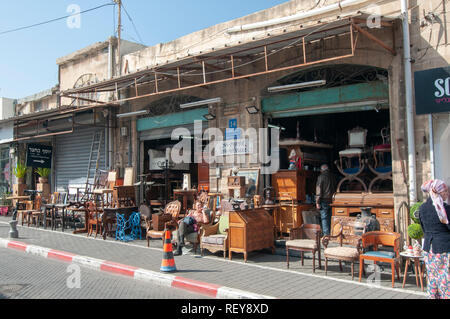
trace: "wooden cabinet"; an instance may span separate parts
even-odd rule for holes
[[[208,192],[210,188],[209,173],[209,164],[205,161],[203,157],[202,158],[202,162],[198,164],[198,190],[201,191],[206,191]]]
[[[298,170],[281,170],[271,176],[274,178],[272,183],[277,196],[281,193],[289,193],[295,201],[302,201],[306,200],[306,195],[305,191],[306,183],[306,172]]]
[[[229,211],[229,226],[228,235],[229,245],[229,259],[232,260],[232,252],[243,253],[245,263],[249,252],[269,248],[274,252],[274,242],[273,217],[262,208],[252,210],[236,211]]]
[[[317,182],[318,172],[301,170],[279,170],[278,172],[272,175],[272,184],[278,197],[280,193],[289,193],[292,197],[294,201],[305,201],[307,193],[310,195],[315,194],[316,180]]]
[[[234,198],[236,193],[238,193],[238,198],[244,198],[245,196],[245,177],[237,176],[229,176],[228,179],[227,183],[229,192],[229,197]]]
[[[314,209],[313,205],[299,204],[290,205],[288,204],[283,204],[275,210],[274,217],[274,221],[277,233],[281,235],[284,233],[288,233],[289,234],[292,228],[296,228],[300,227],[303,223],[302,216],[303,211]]]

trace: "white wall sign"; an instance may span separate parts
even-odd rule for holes
[[[253,153],[253,144],[247,139],[239,139],[236,140],[217,141],[215,145],[215,156],[240,155],[243,155]]]

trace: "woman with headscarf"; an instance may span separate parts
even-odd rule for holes
[[[424,243],[423,248],[424,252],[424,259],[427,270],[427,275],[428,281],[427,290],[429,298],[434,299],[450,299],[450,276],[449,272],[450,236],[450,206],[445,203],[449,198],[449,188],[442,180],[432,180],[422,184],[422,190],[431,196],[419,209],[419,218],[424,234]]]

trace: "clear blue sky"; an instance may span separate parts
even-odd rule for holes
[[[81,15],[81,28],[68,29],[66,19],[28,29],[6,34],[0,34],[0,97],[22,98],[50,88],[57,84],[57,70],[56,59],[96,42],[103,41],[115,33],[114,26],[116,18],[113,5],[96,10]],[[149,46],[170,41],[182,36],[214,25],[250,14],[288,1],[286,0],[123,0],[125,8],[131,16],[145,45]],[[16,0],[16,1],[0,1],[0,33],[12,29],[35,24],[68,15],[67,8],[72,4],[78,5],[84,11],[113,1],[111,0]],[[131,41],[140,42],[131,22],[124,12],[123,17],[123,38]]]

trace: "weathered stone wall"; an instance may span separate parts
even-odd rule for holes
[[[291,15],[314,8],[315,1],[297,1],[289,2],[254,14],[208,28],[164,44],[157,45],[124,57],[124,65],[126,61],[130,72],[159,66],[191,56],[202,54],[272,36],[297,30],[300,24],[305,28],[316,25],[319,19],[323,22],[335,20],[337,16],[359,11],[395,18],[400,18],[400,0],[370,1],[342,12],[337,11],[324,16],[251,31],[245,31],[231,35],[223,32],[230,27]],[[388,70],[391,130],[391,140],[393,147],[393,177],[397,231],[405,232],[408,219],[406,212],[399,210],[403,202],[408,202],[408,149],[407,140],[402,30],[401,21],[397,20],[392,32],[391,28],[372,29],[368,31],[398,52],[395,56],[369,39],[359,35],[355,56],[341,61],[335,61],[334,64],[345,63],[376,66]],[[436,67],[448,66],[449,57],[448,40],[448,25],[444,0],[433,0],[427,1],[411,0],[409,4],[412,59],[414,59],[413,72]],[[203,98],[223,97],[223,104],[212,107],[217,119],[209,122],[210,127],[227,128],[229,118],[237,118],[239,126],[245,129],[249,127],[263,127],[263,114],[249,115],[244,107],[254,103],[261,110],[261,100],[264,96],[266,88],[278,79],[298,70],[294,70],[261,76],[247,80],[232,81],[211,86],[206,89],[198,88],[179,92]],[[429,178],[430,170],[428,121],[426,116],[415,116],[416,166],[418,197],[423,198],[419,188],[423,181]],[[327,40],[323,43],[311,47],[315,49],[308,52],[308,56],[313,59],[319,55],[334,56],[348,53],[348,36]],[[295,47],[269,59],[271,67],[281,66],[287,61],[298,56],[298,51]],[[129,110],[138,110],[165,96],[161,95],[130,101]],[[137,136],[132,136],[133,154],[133,163],[137,163],[139,146]],[[438,19],[433,22],[423,24],[425,11],[438,13]],[[211,168],[211,186],[214,191],[222,181],[215,179],[216,173],[214,164]],[[241,70],[242,74],[251,72],[261,66],[256,64]],[[139,87],[140,94],[153,93],[153,87]],[[125,142],[121,149],[124,153],[128,148]],[[326,6],[339,1],[326,1]],[[225,170],[233,165],[222,165]],[[128,96],[133,96],[131,89]]]

